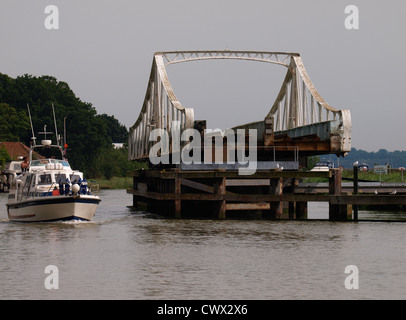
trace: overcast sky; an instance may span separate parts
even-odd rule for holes
[[[401,0],[380,1],[376,0],[351,1],[299,0],[269,1],[249,0],[173,0],[169,1],[91,0],[0,0],[0,72],[14,77],[28,73],[35,76],[50,75],[66,82],[81,100],[93,104],[98,113],[112,115],[128,128],[133,125],[139,113],[144,97],[154,52],[178,50],[254,50],[300,52],[309,76],[322,97],[332,106],[339,109],[350,109],[352,117],[352,147],[374,152],[382,148],[389,150],[406,150],[405,127],[406,121],[406,69],[404,61],[406,45],[406,2]],[[174,90],[182,105],[195,108],[195,119],[206,119],[208,128],[223,128],[263,119],[272,105],[282,82],[286,68],[271,64],[222,60],[170,65],[167,71]],[[359,30],[347,30],[344,25],[346,5],[356,5],[359,10]],[[44,11],[47,5],[56,5],[59,10],[59,30],[47,30],[43,24],[48,15]]]

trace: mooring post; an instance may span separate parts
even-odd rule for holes
[[[218,204],[218,219],[225,219],[226,217],[226,202],[225,198],[226,192],[226,179],[227,178],[223,177],[219,179],[219,180],[216,184],[217,194],[219,195],[220,199],[219,203]]]
[[[282,215],[283,211],[283,202],[281,201],[271,201],[270,204],[270,218],[273,219],[280,219]],[[275,195],[282,195],[283,193],[283,178],[282,177],[275,179],[271,179],[271,193],[273,190]]]
[[[137,196],[133,194],[133,207],[134,209],[138,209],[138,196]],[[138,186],[137,179],[134,175],[133,177],[133,190],[138,190]]]
[[[296,213],[297,203],[294,201],[289,201],[288,204],[288,213],[289,219],[296,219]]]
[[[289,201],[288,204],[289,219],[299,219],[304,220],[302,219],[307,219],[308,215],[308,205],[307,201]],[[295,178],[293,178],[291,182],[292,185],[290,193],[291,192],[293,196],[295,192],[295,188],[299,185],[299,179]]]
[[[296,203],[296,219],[307,219],[308,215],[308,203],[305,201],[299,201],[297,202]]]
[[[356,195],[358,194],[358,168],[359,167],[355,166],[353,168],[353,185],[354,183],[353,190],[353,194]],[[358,220],[358,205],[353,205],[353,218],[354,220]]]
[[[175,193],[174,208],[175,212],[174,213],[175,218],[181,218],[181,201],[180,197],[181,193],[181,180],[180,173],[178,170],[175,175],[174,181],[175,187],[174,185]]]
[[[332,195],[336,195],[341,193],[341,185],[338,185],[336,171],[338,170],[334,169],[331,169],[331,173],[332,173],[331,177],[329,179],[329,194]],[[330,200],[329,205],[329,220],[337,220],[338,216],[338,205],[332,205]]]
[[[329,220],[342,221],[351,219],[352,208],[350,212],[351,206],[346,204],[332,204],[330,200],[329,205]],[[342,194],[342,184],[341,186],[342,171],[340,167],[335,169],[331,169],[332,175],[329,181],[329,194],[336,196]]]
[[[289,201],[288,204],[288,218],[291,219],[297,219],[296,212],[296,210],[297,206],[296,201]],[[297,179],[295,178],[293,178],[291,182],[292,187],[291,188],[290,193],[293,194],[294,194],[295,190],[295,188],[297,185]]]

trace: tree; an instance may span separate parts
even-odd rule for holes
[[[101,114],[103,115],[96,115],[105,122],[107,126],[107,135],[111,138],[112,142],[117,143],[126,143],[128,139],[128,131],[125,126],[121,124],[118,120],[113,117],[115,116],[110,116],[106,114]]]
[[[36,77],[26,74],[14,79],[0,73],[0,102],[4,111],[15,118],[2,120],[2,133],[6,139],[19,139],[29,146],[32,135],[28,119],[27,104],[30,108],[34,130],[34,134],[40,140],[43,136],[38,136],[38,132],[43,130],[44,126],[47,125],[47,131],[55,132],[52,105],[54,105],[56,116],[56,123],[59,135],[63,135],[64,124],[66,124],[67,133],[65,138],[68,145],[68,158],[72,166],[91,176],[95,174],[96,160],[99,154],[104,153],[106,148],[111,147],[112,140],[108,134],[106,119],[97,117],[96,109],[89,103],[81,101],[74,93],[66,82],[58,81],[55,77],[49,76]],[[51,134],[46,137],[51,139],[56,142],[55,135]]]
[[[54,106],[56,122],[58,133],[68,145],[67,152],[67,157],[73,168],[83,171],[86,176],[90,178],[100,177],[125,176],[126,172],[143,164],[128,161],[127,149],[113,149],[112,142],[127,143],[128,129],[112,116],[105,114],[98,115],[94,106],[90,103],[81,101],[70,88],[66,82],[58,81],[55,77],[47,75],[37,77],[27,74],[13,78],[0,73],[0,111],[5,113],[0,115],[0,130],[1,140],[9,139],[21,141],[28,145],[31,141],[32,134],[28,117],[27,104],[29,105],[35,135],[40,141],[43,137],[37,133],[43,130],[46,124],[48,132],[55,132],[52,104]],[[56,143],[55,134],[50,134],[46,137]],[[64,130],[66,124],[66,135]]]
[[[313,157],[308,157],[307,162],[307,167],[309,170],[313,169],[320,160],[320,157],[318,156],[311,156]]]
[[[29,120],[27,115],[20,111],[17,111],[15,108],[11,107],[6,103],[0,103],[0,141],[20,141],[20,136],[31,127],[29,125]]]
[[[4,146],[0,146],[0,169],[4,170],[6,162],[9,162],[11,160],[9,155],[5,147]]]

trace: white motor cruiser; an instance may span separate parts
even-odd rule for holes
[[[35,145],[31,147],[30,156],[29,168],[21,173],[10,187],[7,208],[8,216],[10,221],[29,222],[35,222],[78,219],[76,220],[91,220],[94,216],[98,205],[101,200],[98,195],[98,185],[90,186],[84,178],[82,172],[72,169],[64,155],[62,147],[58,145],[52,145],[50,140],[43,140],[41,145]],[[61,159],[56,159],[53,157],[35,160],[32,159],[32,152],[40,148],[49,149],[59,149],[61,155]]]

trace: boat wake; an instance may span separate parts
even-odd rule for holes
[[[79,220],[75,219],[73,220],[57,221],[53,222],[55,223],[59,223],[58,222],[63,224],[70,225],[74,225],[91,224],[97,224],[97,222],[95,221]]]

